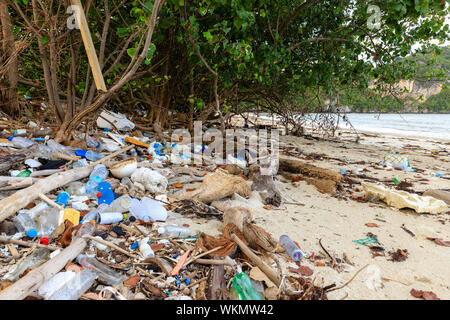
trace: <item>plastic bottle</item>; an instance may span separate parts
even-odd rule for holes
[[[234,277],[232,281],[233,287],[237,294],[238,294],[239,300],[263,300],[257,291],[253,286],[249,277],[248,276],[245,272],[241,272]]]
[[[74,168],[85,167],[89,165],[86,159],[81,159],[75,162],[74,161],[72,167]]]
[[[89,150],[90,151],[87,151],[85,156],[86,158],[87,159],[91,161],[97,161],[103,158],[105,156],[97,152]]]
[[[119,212],[123,213],[129,211],[132,204],[132,198],[128,195],[123,195],[112,202],[107,210],[109,212]]]
[[[38,144],[36,153],[35,154],[36,157],[40,158],[49,159],[51,158],[52,150],[51,148],[43,144]]]
[[[108,170],[105,165],[101,164],[97,164],[99,165],[96,165],[91,173],[89,178],[91,179],[92,178],[95,176],[97,176],[104,180],[107,178],[109,173]]]
[[[92,235],[94,232],[96,228],[96,223],[92,221],[88,221],[82,225],[75,236],[74,240],[79,238],[86,234]]]
[[[97,278],[97,274],[89,269],[85,269],[80,272],[76,273],[75,277],[72,278],[66,285],[62,287],[53,294],[46,300],[78,300],[92,285]]]
[[[100,182],[101,184],[103,180],[99,176],[95,176],[91,178],[90,178],[88,182],[86,183],[85,188],[86,194],[91,198],[93,198],[97,196],[98,189]]]
[[[55,275],[45,282],[39,289],[39,295],[43,297],[45,300],[52,296],[54,293],[63,287],[67,285],[76,275],[76,273],[71,271],[66,271],[68,272],[60,272]]]
[[[26,212],[22,212],[17,215],[13,220],[13,222],[16,228],[19,232],[27,234],[28,237],[33,238],[37,236],[37,230],[38,228],[36,223],[32,217],[27,213]]]
[[[161,203],[155,200],[145,197],[141,199],[141,203],[145,206],[150,216],[153,221],[165,221],[167,218],[167,211]]]
[[[101,222],[100,221],[100,213],[104,212],[109,206],[105,203],[100,205],[97,208],[91,211],[87,214],[84,217],[82,223],[85,223],[89,221],[93,220],[97,223]]]
[[[99,141],[96,139],[92,137],[89,137],[87,141],[87,147],[92,148],[94,148],[98,150],[101,149],[101,145],[100,141]]]
[[[14,137],[10,140],[15,148],[25,149],[30,147],[36,143],[35,141],[22,137]]]
[[[58,225],[59,211],[59,210],[53,207],[50,207],[46,209],[38,216],[37,226],[38,236],[42,238],[48,238],[46,239],[49,240],[50,239],[50,235],[55,231]],[[43,244],[48,244],[48,242],[46,243]]]
[[[17,266],[14,270],[6,274],[3,279],[13,282],[17,280],[22,273],[29,268],[33,269],[41,265],[47,260],[50,253],[49,249],[41,248],[37,248],[33,253],[28,256],[19,264]]]
[[[192,234],[191,230],[189,228],[172,225],[162,227],[158,228],[158,232],[161,236],[170,237],[182,238],[191,236]]]
[[[149,239],[149,237],[147,237],[139,241],[139,249],[145,259],[155,257],[155,255],[153,251],[148,243]]]
[[[62,145],[58,143],[52,139],[51,139],[47,141],[47,145],[51,150],[53,152],[57,152],[69,155],[75,155],[75,149],[71,147],[67,147]]]
[[[72,195],[77,196],[81,196],[86,194],[85,185],[85,184],[79,181],[77,181],[69,184],[67,188],[67,192]]]
[[[147,223],[151,220],[151,218],[146,206],[143,205],[142,202],[137,199],[132,199],[132,203],[130,209],[130,211],[131,215],[135,217],[135,218]]]
[[[26,170],[21,172],[15,177],[28,177],[31,175],[32,171],[29,169]]]
[[[112,286],[117,285],[125,280],[126,276],[114,271],[93,257],[88,256],[83,254],[79,254],[76,259],[77,263],[81,265],[84,268],[91,270],[96,273],[99,278],[103,281]]]
[[[103,213],[99,213],[100,219],[100,224],[112,224],[117,223],[123,220],[124,218],[124,217],[123,213],[119,212],[101,212]]]
[[[290,257],[295,261],[299,261],[304,258],[305,255],[291,239],[286,235],[282,235],[279,241]]]

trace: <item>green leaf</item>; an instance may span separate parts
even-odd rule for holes
[[[45,44],[49,42],[49,39],[45,37],[43,37],[40,39],[41,41],[42,42]]]
[[[130,57],[134,57],[136,54],[136,48],[129,48],[127,51],[127,52]]]

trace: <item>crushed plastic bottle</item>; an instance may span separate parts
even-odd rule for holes
[[[73,162],[72,167],[74,168],[85,167],[89,165],[86,159],[80,159],[80,160]]]
[[[165,221],[167,218],[167,211],[161,203],[155,200],[145,197],[141,199],[141,203],[145,206],[150,216],[153,221]]]
[[[87,234],[92,235],[94,232],[96,228],[96,224],[95,222],[91,220],[92,221],[88,221],[82,225],[75,236],[74,240],[82,237]]]
[[[87,214],[84,217],[82,221],[83,224],[89,221],[93,220],[97,223],[101,222],[100,221],[100,213],[104,212],[104,211],[110,206],[105,203],[100,205],[97,208],[91,211]]]
[[[124,213],[129,211],[132,204],[132,198],[128,195],[123,195],[112,202],[107,210],[109,212],[119,212]]]
[[[11,138],[7,139],[11,141],[14,147],[22,149],[25,149],[30,147],[36,143],[35,141],[22,137],[13,137]]]
[[[57,152],[73,156],[75,155],[75,149],[71,147],[67,147],[62,145],[58,143],[52,139],[51,139],[47,141],[47,145],[51,150],[53,152]]]
[[[51,234],[55,231],[58,225],[59,211],[59,210],[53,207],[49,207],[43,211],[39,216],[37,219],[37,226],[38,236],[42,238],[45,238],[50,239]]]
[[[85,184],[79,181],[75,181],[75,182],[70,183],[67,188],[67,192],[71,195],[76,196],[81,196],[86,194],[85,185]]]
[[[251,282],[251,280],[245,272],[241,272],[234,277],[232,281],[233,287],[236,292],[238,296],[239,300],[263,300],[257,291],[254,287]]]
[[[39,295],[43,297],[45,300],[52,296],[54,293],[69,283],[76,275],[76,273],[71,271],[66,271],[68,272],[60,272],[55,275],[45,282],[39,289]]]
[[[84,268],[91,270],[97,274],[98,278],[107,284],[112,286],[117,285],[124,281],[127,277],[111,269],[93,257],[88,256],[83,254],[79,254],[76,259],[77,263],[81,265]]]
[[[98,277],[96,273],[88,269],[84,269],[76,274],[66,285],[62,287],[49,297],[47,300],[78,300],[92,285],[97,278]]]
[[[29,213],[23,212],[17,215],[13,220],[13,222],[17,230],[21,233],[26,233],[29,238],[33,238],[37,236],[37,230],[38,228],[36,223],[33,218]]]
[[[87,151],[85,155],[86,159],[90,160],[91,161],[97,161],[103,158],[105,156],[97,152],[89,150],[90,151]]]
[[[155,257],[154,251],[153,251],[148,243],[149,239],[149,237],[146,237],[140,241],[139,242],[139,249],[141,253],[145,259]]]
[[[137,199],[132,199],[132,203],[130,209],[130,211],[131,215],[135,217],[135,218],[147,223],[148,222],[150,222],[151,218],[146,206],[143,205],[142,202]]]
[[[183,238],[191,236],[192,234],[191,230],[189,228],[172,225],[167,225],[169,226],[165,226],[158,228],[158,232],[161,236],[168,237]]]
[[[279,241],[288,254],[293,260],[297,262],[304,258],[305,254],[298,247],[290,238],[290,237],[286,235],[281,235]]]
[[[33,253],[28,256],[20,263],[19,263],[15,269],[5,275],[3,279],[9,281],[13,282],[17,280],[22,273],[29,268],[34,269],[38,267],[48,260],[50,252],[48,249],[42,248],[37,248]]]
[[[99,141],[96,139],[92,137],[89,137],[87,141],[87,147],[91,148],[95,148],[95,149],[99,150],[101,149],[101,145],[100,141]]]

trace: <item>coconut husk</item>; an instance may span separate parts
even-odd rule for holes
[[[209,176],[204,180],[199,188],[193,191],[183,191],[174,195],[175,200],[182,200],[191,199],[208,204],[213,201],[222,199],[230,196],[234,193],[237,193],[243,197],[247,198],[251,194],[251,190],[244,179],[239,176],[232,175],[221,169],[218,169],[215,173]]]
[[[261,248],[269,252],[273,252],[277,251],[278,247],[278,242],[266,231],[262,228],[254,224],[249,223],[244,221],[244,232],[245,237],[249,244],[249,246],[255,249],[259,249]]]
[[[237,235],[244,243],[249,244],[245,239],[244,235],[239,231],[238,227],[231,223],[225,226],[223,233],[223,237],[218,238],[202,233],[198,238],[196,243],[196,247],[200,248],[205,252],[213,249],[222,246],[223,248],[208,255],[210,257],[214,256],[223,257],[231,254],[235,252],[237,246],[236,243],[231,240],[231,234],[233,233]]]
[[[238,227],[238,229],[242,232],[244,229],[244,222],[249,222],[250,224],[253,219],[253,213],[251,209],[244,207],[233,207],[229,209],[228,209],[224,212],[223,217],[224,224],[225,226],[231,223]]]

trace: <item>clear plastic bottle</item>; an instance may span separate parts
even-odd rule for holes
[[[87,159],[91,161],[97,161],[103,158],[105,156],[97,152],[89,150],[90,151],[87,151],[85,156],[86,158]]]
[[[85,269],[80,272],[76,273],[75,277],[70,280],[66,285],[62,287],[53,294],[46,300],[78,300],[92,285],[97,278],[97,274],[89,269]]]
[[[123,213],[119,212],[103,212],[99,214],[100,216],[100,224],[112,224],[121,222],[124,218]]]
[[[69,155],[75,155],[75,149],[71,147],[67,147],[62,145],[58,143],[52,139],[51,139],[47,141],[47,145],[51,150],[53,152],[57,152]]]
[[[292,259],[297,262],[304,258],[305,255],[295,243],[286,235],[281,235],[280,238],[279,242],[281,243],[283,247]]]
[[[96,165],[91,173],[89,178],[91,179],[95,176],[97,176],[104,180],[107,178],[109,173],[108,170],[105,165],[101,164],[97,164],[99,165]]]
[[[12,139],[12,143],[14,147],[22,149],[25,149],[30,147],[36,143],[35,141],[22,137],[15,137]]]
[[[94,176],[86,183],[85,188],[86,193],[89,197],[90,198],[95,198],[98,191],[98,188],[99,184],[104,180],[98,176]]]
[[[142,202],[137,199],[132,199],[132,203],[130,209],[130,211],[131,215],[135,217],[135,218],[147,223],[151,220],[151,218],[146,206],[143,205]]]
[[[100,205],[95,209],[91,211],[83,217],[83,219],[82,223],[84,223],[93,220],[97,223],[101,222],[100,221],[100,213],[105,212],[109,205],[105,203],[104,203]]]
[[[129,211],[132,204],[132,198],[128,195],[123,195],[116,199],[112,202],[107,210],[107,212],[119,212],[123,213]]]
[[[48,249],[42,248],[37,248],[33,253],[28,256],[19,264],[17,266],[14,270],[6,274],[3,279],[9,281],[13,282],[17,280],[22,273],[29,268],[33,269],[36,268],[48,260],[50,252]]]
[[[149,237],[146,237],[140,241],[139,242],[139,250],[145,259],[155,257],[154,251],[153,251],[148,243],[149,239]]]
[[[153,221],[165,221],[167,218],[167,211],[161,203],[155,200],[145,197],[141,199],[141,203],[145,206],[150,216]]]
[[[40,237],[45,237],[49,239],[50,239],[50,235],[55,231],[58,225],[59,211],[59,210],[53,207],[50,207],[46,209],[39,215],[37,223],[38,230],[37,228],[39,238]]]
[[[192,234],[191,230],[189,228],[172,225],[162,227],[158,228],[158,233],[162,236],[169,237],[182,238],[191,236]]]
[[[72,167],[74,168],[85,167],[89,165],[86,159],[81,159],[75,162],[74,161]]]
[[[72,195],[75,196],[82,196],[86,194],[85,185],[85,184],[79,181],[75,181],[75,182],[70,183],[67,188],[67,192]]]
[[[37,150],[35,154],[36,157],[40,158],[49,159],[51,158],[52,150],[51,148],[43,144],[38,144],[37,146]]]
[[[50,297],[57,291],[63,287],[73,279],[76,275],[76,273],[71,271],[66,271],[68,272],[60,272],[55,275],[45,282],[39,289],[39,295],[43,297],[44,299],[48,299]]]
[[[90,257],[81,253],[76,259],[77,263],[81,265],[84,268],[94,271],[101,280],[112,286],[117,285],[125,280],[126,276],[123,275],[111,269],[93,257]]]
[[[84,223],[78,231],[76,235],[75,236],[74,240],[80,238],[85,235],[87,234],[92,235],[94,232],[96,228],[96,223],[93,221],[89,221],[85,223]]]
[[[25,212],[22,212],[17,215],[13,220],[13,222],[16,228],[19,232],[24,233],[28,235],[28,237],[33,238],[37,235],[37,230],[38,228],[36,223],[29,213]]]
[[[92,137],[89,137],[87,141],[87,147],[92,148],[94,148],[98,150],[101,148],[101,144],[100,141]]]

